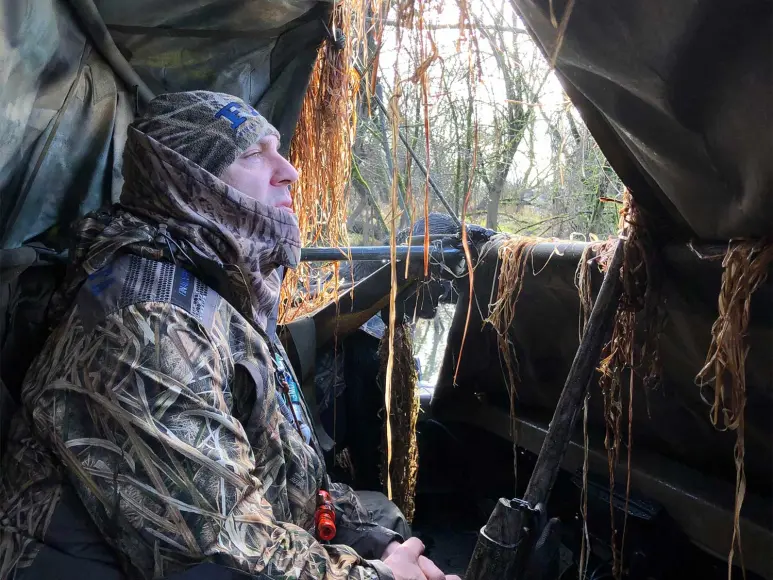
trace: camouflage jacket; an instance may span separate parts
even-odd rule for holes
[[[131,577],[161,578],[204,561],[214,561],[260,577],[316,579],[392,578],[390,571],[377,560],[366,560],[346,545],[321,545],[313,536],[317,492],[327,479],[323,460],[313,440],[306,442],[277,384],[273,357],[262,329],[268,309],[276,302],[279,284],[273,268],[297,261],[297,235],[288,214],[260,206],[172,151],[135,131],[127,144],[122,207],[87,219],[79,230],[69,281],[58,299],[60,321],[28,373],[22,392],[23,410],[15,419],[0,483],[0,505],[4,524],[0,533],[0,578],[31,564],[46,539],[47,529],[70,488]],[[351,489],[334,484],[330,490],[337,506],[339,542],[369,546],[367,557],[377,558],[396,534],[371,522]],[[308,413],[297,420],[308,425]]]

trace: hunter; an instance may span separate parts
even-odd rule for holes
[[[124,183],[119,204],[88,216],[75,229],[67,280],[51,302],[52,333],[27,374],[22,390],[22,409],[14,418],[0,481],[0,578],[182,578],[202,564],[252,577],[277,579],[440,580],[447,578],[423,553],[424,545],[412,537],[400,511],[381,494],[355,491],[329,480],[310,417],[284,352],[269,327],[281,291],[278,268],[298,265],[301,242],[290,191],[298,172],[279,152],[279,132],[252,107],[234,96],[204,91],[164,94],[150,102],[144,116],[132,122],[123,154]],[[335,509],[337,533],[332,542],[319,542],[314,533],[319,490],[329,491]]]

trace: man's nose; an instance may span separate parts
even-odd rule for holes
[[[294,166],[286,159],[280,155],[275,155],[274,169],[271,182],[273,186],[288,186],[297,181],[299,177],[298,173]]]

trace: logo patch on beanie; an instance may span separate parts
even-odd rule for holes
[[[257,117],[260,115],[253,107],[234,101],[229,103],[219,110],[214,116],[215,119],[222,117],[229,121],[233,130],[235,130],[245,122],[248,118]]]

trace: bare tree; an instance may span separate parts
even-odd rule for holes
[[[478,30],[491,48],[493,59],[504,82],[506,99],[503,105],[495,103],[492,130],[487,137],[488,141],[485,155],[481,156],[481,177],[488,191],[486,222],[488,228],[497,229],[501,197],[513,164],[514,156],[520,145],[529,124],[534,118],[534,106],[548,75],[547,67],[533,59],[527,70],[514,34],[510,33],[510,37],[506,38],[507,32],[502,28],[491,29],[481,26]],[[502,7],[496,12],[486,5],[487,12],[494,18],[501,19],[507,18]],[[515,14],[510,12],[511,18],[515,18]],[[541,70],[535,71],[535,66]]]
[[[385,103],[393,96],[395,87],[389,85],[396,68],[402,81],[399,86],[400,130],[459,216],[468,188],[472,186],[468,217],[493,229],[520,234],[566,237],[577,234],[605,236],[615,230],[617,204],[606,201],[618,197],[623,187],[573,108],[555,95],[561,90],[539,48],[524,33],[519,19],[508,0],[482,0],[473,4],[469,24],[425,23],[423,34],[435,36],[442,58],[432,62],[426,70],[430,106],[428,110],[429,136],[425,132],[425,115],[421,87],[414,73],[422,64],[421,51],[417,50],[419,26],[405,29],[400,49],[386,41],[379,47],[371,37],[371,55],[380,52],[375,91]],[[388,220],[392,175],[397,175],[402,228],[407,225],[408,216],[421,211],[426,192],[424,180],[403,144],[397,139],[397,150],[392,151],[392,127],[376,106],[369,106],[363,95],[354,154],[351,229],[363,242],[382,231]],[[468,43],[475,39],[475,57],[454,45],[455,29],[466,35]],[[430,211],[445,211],[431,192]],[[477,147],[477,166],[472,167],[473,147]],[[430,145],[427,159],[426,138]]]

